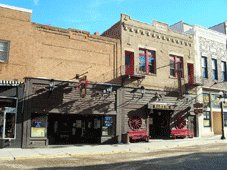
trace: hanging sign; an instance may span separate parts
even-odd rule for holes
[[[148,105],[149,110],[150,109],[165,110],[175,110],[173,109],[177,106],[173,104],[161,103],[151,103],[149,104]]]

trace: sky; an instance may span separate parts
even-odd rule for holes
[[[0,0],[0,4],[2,4],[19,7],[30,9],[32,10],[32,22],[65,28],[73,28],[88,31],[91,33],[98,32],[102,33],[109,28],[115,23],[120,20],[120,14],[122,13],[130,15],[134,19],[147,23],[151,23],[155,20],[166,23],[170,25],[179,21],[183,21],[189,24],[196,25],[200,25],[205,27],[209,27],[218,24],[227,20],[227,0]]]

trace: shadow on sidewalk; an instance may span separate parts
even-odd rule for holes
[[[71,167],[60,167],[42,168],[38,168],[38,170],[51,170],[62,169],[69,170],[73,169],[78,170],[90,170],[90,169],[94,170],[115,169],[139,169],[146,170],[169,169],[190,169],[194,170],[201,169],[199,170],[218,169],[227,169],[227,153],[225,152],[215,152],[213,153],[207,152],[203,153],[196,153],[185,155],[169,157],[164,158],[150,159],[138,161],[131,161],[119,163],[108,163],[100,165],[85,166]]]

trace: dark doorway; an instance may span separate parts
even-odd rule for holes
[[[191,129],[191,133],[192,132],[194,137],[198,136],[196,134],[196,116],[195,115],[191,115],[189,116],[188,117],[188,121],[187,126],[189,127],[187,127],[190,131]]]
[[[49,142],[49,145],[58,145],[77,144],[88,143],[86,144],[100,143],[101,139],[101,135],[102,117],[98,115],[88,115],[84,116],[80,115],[58,114],[50,114],[48,117],[48,129],[47,134]]]
[[[163,110],[154,110],[154,114],[153,112],[150,116],[151,118],[149,119],[153,122],[151,123],[150,124],[150,135],[152,138],[161,139],[169,138],[170,134],[170,119],[171,111]]]

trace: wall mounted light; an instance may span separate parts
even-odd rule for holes
[[[108,86],[107,88],[103,90],[103,95],[110,95],[111,92],[112,94],[113,88],[112,86]]]
[[[55,83],[54,85],[54,80],[52,78],[49,83],[49,90],[51,93],[54,89]]]

